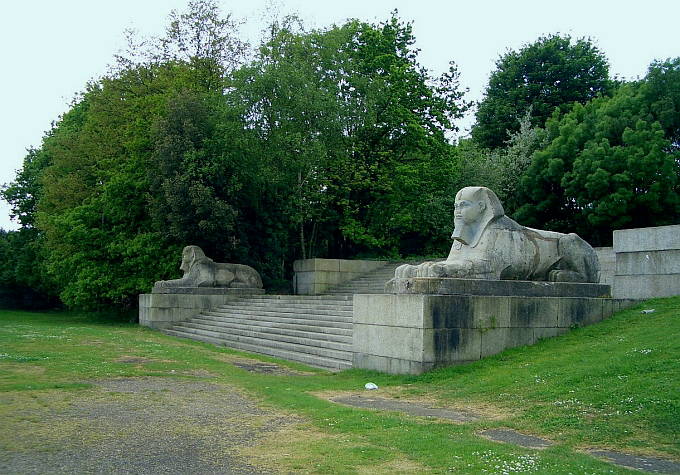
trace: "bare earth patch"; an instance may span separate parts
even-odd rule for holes
[[[312,392],[314,396],[334,402],[339,403],[343,401],[358,400],[358,398],[383,400],[393,402],[394,408],[384,407],[375,407],[381,409],[408,412],[407,410],[398,408],[398,406],[412,406],[413,408],[430,409],[455,412],[467,417],[460,417],[462,423],[463,419],[474,420],[481,419],[493,421],[505,419],[507,415],[497,407],[486,404],[456,401],[455,404],[446,403],[432,395],[417,396],[405,395],[403,387],[394,386],[372,391],[367,390],[347,391],[322,391]],[[359,407],[360,404],[345,404]],[[446,416],[442,418],[454,420]],[[428,414],[412,414],[421,415],[428,416]],[[365,404],[360,407],[369,407]],[[429,417],[438,417],[433,414]]]
[[[95,389],[74,392],[48,391],[5,393],[0,399],[5,409],[0,412],[0,473],[268,473],[269,469],[255,465],[239,452],[244,447],[256,447],[261,439],[287,429],[292,424],[299,423],[300,419],[281,412],[261,408],[236,388],[204,381],[186,381],[169,378],[131,378],[95,381]]]
[[[222,362],[233,364],[233,365],[250,372],[265,374],[286,375],[294,375],[298,376],[303,375],[312,375],[315,373],[296,370],[271,362],[265,362],[258,360],[235,355],[223,354],[211,354],[212,358]]]

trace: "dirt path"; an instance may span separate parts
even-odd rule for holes
[[[84,392],[46,391],[41,393],[35,405],[22,409],[4,437],[11,437],[12,450],[0,452],[0,473],[8,474],[51,473],[128,473],[142,474],[265,473],[239,455],[239,449],[256,445],[259,438],[297,422],[288,415],[262,409],[235,388],[206,381],[186,381],[167,378],[146,378],[142,379],[114,379],[95,382],[97,388]],[[1,396],[0,403],[12,403],[11,396]]]

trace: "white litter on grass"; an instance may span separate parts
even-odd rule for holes
[[[645,309],[640,312],[643,314],[647,314],[656,312],[655,311],[655,309]]]
[[[365,384],[365,389],[370,390],[377,390],[378,388],[379,387],[375,384],[371,382]]]

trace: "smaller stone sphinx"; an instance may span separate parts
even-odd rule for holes
[[[465,187],[457,193],[455,202],[453,242],[448,258],[444,261],[428,262],[418,265],[402,265],[395,270],[395,280],[422,277],[476,279],[597,283],[599,279],[599,265],[596,253],[591,246],[577,235],[540,230],[525,227],[506,216],[499,199],[493,191],[484,187]]]
[[[256,270],[246,265],[227,263],[218,263],[207,257],[201,248],[194,245],[184,247],[182,254],[182,262],[180,268],[184,273],[183,277],[179,279],[155,282],[154,289],[198,287],[254,289],[261,289],[263,285],[260,276]]]

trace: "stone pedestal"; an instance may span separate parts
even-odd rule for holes
[[[264,289],[247,288],[243,289],[239,288],[184,287],[155,288],[151,294],[139,294],[139,324],[157,329],[168,328],[179,322],[184,321],[206,310],[222,305],[243,295],[255,295],[264,293]]]
[[[510,281],[486,281],[466,279],[405,279],[387,284],[391,290],[399,293],[376,295],[354,295],[353,367],[398,374],[403,373],[418,374],[436,367],[469,362],[498,353],[507,348],[532,344],[541,339],[563,334],[573,327],[596,323],[637,301],[608,298],[610,288],[597,284],[575,284]],[[434,288],[448,292],[437,295],[433,293]]]

